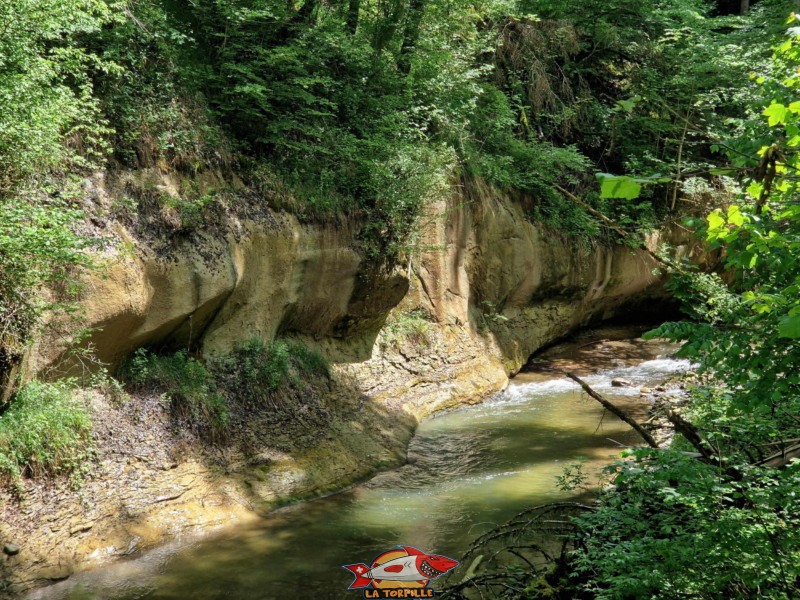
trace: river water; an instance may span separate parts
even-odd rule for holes
[[[527,507],[543,503],[571,499],[574,494],[557,489],[556,478],[579,457],[586,457],[585,470],[595,474],[619,455],[622,447],[640,442],[628,427],[560,375],[559,369],[575,371],[600,392],[638,418],[645,416],[648,402],[640,398],[640,387],[651,387],[690,367],[687,362],[669,357],[676,347],[660,341],[646,342],[637,337],[643,329],[605,327],[586,332],[537,356],[512,382],[505,392],[480,404],[436,416],[422,423],[409,448],[409,463],[341,493],[274,511],[258,525],[234,529],[194,542],[177,542],[133,559],[88,572],[31,594],[30,600],[75,600],[192,599],[261,600],[285,598],[362,598],[363,594],[346,590],[353,577],[340,565],[370,561],[377,555],[402,543],[458,559],[474,538]],[[634,384],[628,388],[611,387],[611,378],[624,377]]]

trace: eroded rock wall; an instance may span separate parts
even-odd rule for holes
[[[294,336],[322,350],[335,363],[332,378],[298,394],[313,394],[323,416],[307,423],[315,431],[296,444],[272,442],[267,431],[257,444],[204,447],[199,439],[180,437],[169,424],[167,411],[152,398],[134,398],[132,407],[121,409],[98,397],[92,401],[97,423],[98,466],[79,494],[65,486],[48,488],[32,484],[25,509],[10,496],[1,494],[0,540],[20,543],[22,551],[3,565],[0,573],[18,590],[139,550],[186,532],[241,520],[281,502],[335,489],[402,460],[416,421],[438,410],[477,402],[501,390],[534,351],[590,321],[615,315],[635,303],[663,301],[666,297],[655,263],[647,253],[621,246],[584,245],[528,221],[521,203],[473,184],[430,207],[419,249],[408,263],[388,272],[366,261],[358,250],[357,233],[352,227],[304,224],[288,213],[263,209],[257,216],[226,215],[215,229],[155,242],[141,237],[130,224],[112,220],[103,231],[114,242],[103,256],[105,268],[88,282],[81,297],[82,325],[92,331],[87,342],[100,360],[113,368],[134,350],[142,346],[193,347],[207,355],[224,352],[250,337]],[[26,358],[28,375],[70,373],[83,364],[63,353],[70,336],[40,339]],[[108,206],[119,192],[99,179],[93,181],[93,203]],[[417,331],[401,333],[406,315],[414,315]],[[653,235],[648,244],[654,249],[665,237]],[[167,191],[176,188],[166,181],[159,184]],[[387,317],[398,326],[383,327]]]
[[[392,343],[389,329],[380,334],[371,359],[349,367],[371,397],[390,403],[402,404],[417,416],[425,416],[434,411],[474,402],[504,388],[510,376],[516,373],[534,352],[590,322],[610,318],[644,306],[652,310],[672,303],[664,286],[665,276],[649,252],[620,245],[587,245],[529,221],[520,202],[475,184],[463,186],[451,197],[429,207],[419,251],[406,268],[411,288],[394,314],[426,313],[431,321],[422,343],[413,339],[402,344]],[[665,243],[679,246],[684,256],[706,265],[714,261],[688,233],[654,232],[646,241],[653,252]]]

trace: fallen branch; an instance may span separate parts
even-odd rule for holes
[[[703,458],[709,462],[719,465],[721,461],[717,453],[709,443],[700,435],[699,431],[695,426],[670,409],[667,413],[667,418],[674,427],[675,431],[679,433],[701,454]]]
[[[632,427],[644,440],[651,448],[659,448],[658,444],[652,436],[636,421],[632,418],[624,411],[617,407],[594,390],[584,381],[572,373],[566,373],[566,376],[579,384],[588,395],[596,400],[608,410]]]
[[[774,454],[755,464],[757,466],[762,466],[770,468],[782,468],[788,465],[793,458],[800,458],[800,444],[796,444]]]

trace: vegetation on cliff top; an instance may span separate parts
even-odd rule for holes
[[[305,219],[348,218],[358,226],[365,254],[390,260],[408,250],[425,203],[447,194],[456,177],[483,179],[495,187],[523,193],[530,216],[585,239],[613,233],[600,214],[628,228],[648,227],[674,208],[683,185],[708,199],[719,181],[693,178],[723,158],[713,141],[741,126],[751,92],[746,74],[765,60],[780,2],[763,0],[745,17],[719,15],[724,5],[700,0],[641,1],[457,0],[203,0],[196,2],[157,0],[0,1],[0,95],[4,108],[0,117],[0,374],[7,380],[40,314],[70,298],[69,285],[47,301],[38,293],[43,285],[73,281],[90,265],[85,252],[91,241],[76,233],[87,206],[80,178],[95,167],[153,167],[192,176],[207,168],[239,171],[269,202],[278,187],[295,199],[285,205]],[[624,172],[664,180],[634,200],[600,198],[593,172]],[[187,196],[178,207],[191,215],[176,234],[197,225],[212,195]]]

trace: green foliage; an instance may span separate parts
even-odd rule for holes
[[[75,232],[74,226],[83,218],[83,214],[62,200],[31,204],[0,199],[0,296],[0,345],[15,353],[20,353],[27,337],[44,310],[57,308],[57,304],[44,300],[38,293],[44,284],[61,287],[62,297],[68,298],[77,290],[74,286],[75,276],[79,271],[91,267],[92,263],[85,251],[92,243]]]
[[[79,483],[93,454],[91,435],[92,421],[83,400],[77,395],[76,388],[68,381],[46,383],[34,380],[28,383],[18,392],[11,407],[0,415],[0,476],[18,485],[22,476],[33,477],[71,475],[75,483]]]
[[[9,193],[19,182],[67,167],[88,165],[105,151],[101,136],[106,132],[98,100],[94,95],[89,70],[111,68],[95,55],[84,50],[76,42],[80,37],[97,32],[110,18],[110,10],[106,3],[99,0],[38,0],[30,2],[3,0],[0,4],[0,21],[3,25],[0,44],[0,103],[4,107],[0,117],[0,193]]]
[[[146,167],[157,165],[164,169],[174,169],[190,173],[227,163],[229,145],[219,126],[213,122],[207,103],[199,88],[202,65],[197,59],[198,50],[189,32],[191,25],[182,21],[183,13],[173,14],[178,8],[177,3],[136,0],[122,8],[125,16],[92,38],[90,46],[103,60],[117,67],[98,76],[97,93],[103,100],[105,113],[114,131],[113,148],[115,160],[129,167]]]
[[[396,348],[408,344],[421,348],[427,347],[431,344],[430,335],[431,322],[429,314],[420,309],[416,309],[411,311],[391,314],[382,330],[381,345],[387,348]]]
[[[556,486],[563,491],[572,491],[585,488],[589,477],[584,470],[584,464],[589,460],[585,457],[578,457],[577,461],[563,468],[562,474],[556,478]]]
[[[680,354],[694,360],[706,376],[693,393],[686,414],[715,455],[715,460],[700,460],[682,453],[690,444],[679,438],[669,451],[638,450],[612,467],[615,489],[604,495],[599,509],[581,518],[582,547],[572,556],[580,591],[599,598],[790,598],[796,596],[800,564],[800,512],[797,495],[800,488],[800,462],[781,459],[781,448],[790,448],[800,435],[800,379],[796,373],[800,358],[797,323],[800,294],[800,212],[795,209],[797,201],[796,173],[800,158],[791,140],[800,130],[800,110],[793,111],[800,87],[796,75],[800,59],[800,32],[794,27],[773,57],[772,66],[758,75],[765,106],[741,121],[749,137],[726,145],[733,169],[747,168],[746,192],[725,209],[713,210],[701,231],[711,246],[724,249],[727,276],[696,273],[687,265],[674,265],[672,286],[692,320],[665,324],[650,334],[684,342]]]
[[[791,598],[800,570],[800,514],[797,509],[800,469],[797,464],[782,471],[752,467],[742,471],[740,481],[728,478],[714,468],[676,452],[666,453],[640,450],[634,452],[634,459],[614,465],[615,489],[602,497],[602,508],[579,519],[583,534],[584,548],[576,554],[575,569],[589,578],[584,590],[596,598]]]
[[[219,381],[239,400],[251,401],[263,405],[268,401],[274,404],[270,396],[288,383],[302,384],[301,375],[307,377],[328,377],[330,373],[327,361],[321,354],[300,343],[276,340],[267,344],[260,338],[255,337],[240,344],[231,352],[215,359],[212,365],[212,369]]]
[[[713,211],[708,217],[704,235],[712,247],[724,247],[726,264],[734,280],[729,286],[717,277],[688,273],[680,274],[676,284],[693,302],[692,315],[701,324],[681,323],[664,326],[662,333],[671,337],[688,340],[683,352],[702,360],[702,368],[735,389],[734,408],[757,413],[775,423],[775,411],[790,413],[800,408],[800,387],[793,373],[800,358],[800,348],[796,341],[796,315],[800,313],[800,260],[800,212],[796,208],[796,182],[793,174],[800,165],[800,154],[788,143],[794,131],[800,131],[800,115],[787,110],[777,123],[770,108],[780,104],[790,105],[789,99],[798,96],[793,74],[800,61],[800,38],[793,35],[777,50],[774,70],[761,76],[769,101],[768,108],[757,118],[770,136],[751,159],[758,162],[746,196],[726,209]],[[743,152],[735,151],[737,162]]]
[[[122,377],[136,388],[145,390],[150,389],[160,392],[168,399],[174,415],[177,419],[186,421],[192,426],[210,430],[212,434],[223,431],[227,425],[229,409],[225,397],[218,392],[214,378],[204,364],[182,351],[169,355],[161,356],[140,348],[123,366],[121,370]]]
[[[454,160],[452,149],[431,141],[416,116],[423,114],[412,89],[412,80],[397,71],[399,33],[383,30],[392,16],[379,7],[364,7],[357,32],[351,31],[336,8],[330,12],[296,12],[284,2],[262,0],[245,4],[222,0],[193,3],[189,9],[169,8],[168,17],[193,46],[192,63],[182,66],[182,73],[200,81],[216,118],[224,122],[250,155],[270,161],[301,200],[297,207],[300,216],[311,219],[350,216],[365,225],[361,230],[367,252],[373,256],[395,256],[403,251],[423,205],[445,189]],[[377,39],[386,34],[392,39]]]
[[[330,365],[326,358],[318,351],[310,348],[302,343],[294,342],[288,344],[288,350],[292,361],[296,368],[302,373],[307,376],[315,376],[330,377]]]
[[[275,405],[272,395],[290,384],[302,387],[304,377],[329,377],[331,370],[326,359],[318,352],[298,342],[275,341],[266,343],[258,337],[239,344],[233,351],[214,358],[207,365],[184,351],[166,355],[159,355],[144,349],[137,350],[121,369],[121,378],[135,389],[156,391],[169,401],[174,416],[179,422],[195,428],[213,438],[225,435],[231,416],[234,403],[245,407],[250,401],[261,407],[268,404]]]
[[[0,356],[5,352],[6,360],[0,360],[0,380],[8,366],[4,362],[14,363],[42,311],[54,305],[43,302],[38,293],[42,285],[74,279],[74,273],[88,265],[84,252],[88,242],[74,232],[73,226],[82,216],[71,201],[77,190],[74,182],[61,180],[65,172],[93,167],[101,161],[107,149],[105,139],[108,129],[91,81],[91,72],[113,69],[111,65],[81,46],[79,40],[95,33],[112,18],[109,6],[98,0],[84,0],[19,2],[2,0],[0,4],[0,112]]]

